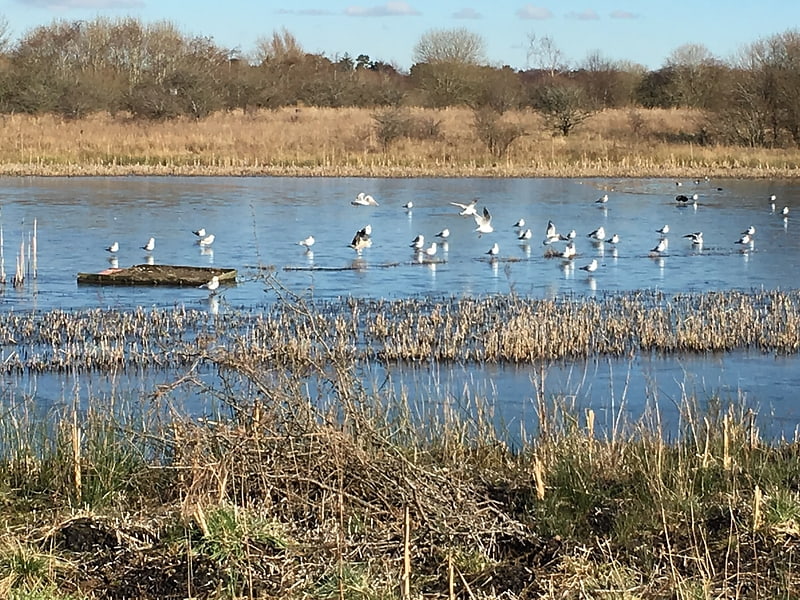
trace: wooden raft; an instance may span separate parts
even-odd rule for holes
[[[200,286],[210,281],[215,274],[218,278],[221,284],[234,283],[238,272],[234,269],[172,265],[153,265],[141,264],[125,268],[110,268],[98,273],[78,273],[77,280],[78,284],[112,285],[151,286],[169,286],[173,287],[188,286]]]

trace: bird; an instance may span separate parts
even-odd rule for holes
[[[776,195],[772,194],[769,199],[770,203],[771,211],[775,213],[775,203],[777,199]]]
[[[547,224],[546,233],[546,242],[544,243],[549,243],[559,237],[555,224],[550,219]]]
[[[577,233],[575,229],[573,229],[565,235],[563,234],[558,234],[557,238],[558,236],[559,241],[568,241],[573,240],[577,237]]]
[[[486,253],[487,254],[493,257],[499,255],[500,247],[499,249],[499,245],[496,241],[493,245]]]
[[[689,233],[683,236],[683,237],[691,240],[692,245],[699,246],[703,246],[703,232],[701,231]]]
[[[152,237],[150,237],[145,245],[144,244],[141,248],[148,252],[152,252],[154,250],[155,246],[155,239]]]
[[[612,245],[615,245],[619,243],[620,239],[619,235],[615,233],[611,237],[604,241]]]
[[[205,228],[199,228],[198,230],[194,230],[192,233],[196,236],[200,238],[201,238],[206,236],[206,232]]]
[[[484,206],[482,215],[475,214],[474,216],[477,226],[475,230],[479,235],[486,233],[490,233],[494,231],[491,221],[492,218],[487,208]]]
[[[609,198],[608,194],[605,194],[599,198],[595,201],[595,203],[600,204],[605,204],[608,202]]]
[[[669,231],[670,230],[669,225],[665,224],[664,226],[659,229],[656,230],[656,232],[662,235],[666,235]]]
[[[580,269],[586,271],[590,273],[596,271],[598,267],[598,263],[596,259],[591,259],[593,260],[589,263],[580,267]]]
[[[520,218],[514,225],[513,227],[519,229],[525,228],[526,222],[524,218]]]
[[[365,248],[371,247],[372,243],[371,234],[372,230],[371,225],[368,224],[363,228],[356,232],[356,233],[349,246],[359,253]]]
[[[450,234],[449,228],[445,228],[438,232],[435,237],[439,237],[440,238],[445,239],[449,238]]]
[[[198,244],[202,247],[207,247],[212,245],[215,239],[215,235],[213,234],[209,234],[204,237],[198,240]]]
[[[586,235],[594,240],[601,241],[605,240],[605,231],[602,225],[595,230]]]
[[[687,204],[690,200],[688,196],[683,194],[680,194],[676,196],[675,200],[680,204]]]
[[[370,195],[363,192],[359,192],[355,199],[351,202],[352,205],[361,206],[379,206],[378,202]]]
[[[530,228],[528,228],[518,234],[518,239],[521,240],[528,240],[532,238],[532,232]]]
[[[308,237],[296,243],[299,245],[309,248],[315,244],[315,238],[311,235],[308,236]]]
[[[668,248],[668,240],[665,238],[661,238],[658,243],[651,251],[651,253],[660,254],[665,253]]]
[[[199,286],[202,288],[206,288],[213,293],[216,289],[217,290],[220,284],[218,275],[214,275],[208,282]]]
[[[788,206],[784,206],[781,211],[781,215],[785,217],[787,217],[789,214],[789,208]]]
[[[742,235],[746,234],[751,236],[751,237],[755,235],[756,230],[755,226],[751,225],[741,232]]]
[[[404,209],[407,210],[411,210],[413,207],[414,206],[412,201],[407,201],[403,206]]]
[[[465,216],[477,216],[477,204],[478,200],[476,197],[467,204],[460,203],[456,202],[450,202],[450,204],[457,207],[461,209],[458,215]]]
[[[753,238],[750,234],[744,233],[735,243],[743,246],[750,245],[750,246],[754,245],[754,240]]]
[[[114,253],[118,252],[119,248],[119,245],[117,241],[114,241],[110,246],[106,247],[106,251],[111,252],[109,253]]]
[[[559,255],[563,258],[570,259],[576,255],[576,249],[574,243],[574,242],[570,241]]]
[[[430,246],[425,249],[424,251],[426,255],[426,256],[431,257],[435,256],[437,249],[438,246],[436,242],[431,242]]]
[[[419,233],[412,241],[412,242],[408,245],[416,250],[423,250],[425,243],[424,235]]]

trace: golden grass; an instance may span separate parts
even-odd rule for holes
[[[54,116],[5,115],[0,122],[0,134],[7,141],[0,150],[0,175],[250,175],[361,176],[531,176],[797,177],[800,151],[695,145],[675,142],[697,132],[704,115],[689,110],[609,110],[594,115],[567,138],[552,136],[539,115],[531,111],[508,112],[503,119],[520,125],[527,133],[513,143],[507,156],[499,160],[491,156],[472,130],[472,111],[461,107],[438,110],[411,108],[410,115],[440,123],[440,138],[427,140],[399,140],[385,150],[377,138],[373,110],[354,108],[333,109],[293,107],[272,111],[219,113],[200,121],[181,119],[162,122],[137,121],[125,115],[97,114],[78,121],[67,121]]]

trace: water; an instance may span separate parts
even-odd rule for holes
[[[277,281],[289,291],[323,299],[353,296],[381,298],[473,296],[512,292],[531,297],[581,296],[649,289],[667,292],[796,288],[800,271],[800,244],[794,215],[786,219],[770,210],[768,198],[775,193],[778,211],[799,196],[800,183],[789,181],[685,181],[679,188],[673,180],[531,179],[180,178],[130,177],[122,178],[8,178],[0,180],[0,222],[3,228],[6,272],[12,273],[20,241],[29,239],[36,219],[38,234],[38,275],[19,290],[7,285],[0,295],[0,311],[184,306],[215,311],[256,310],[276,299],[276,291],[265,283],[262,268],[272,268]],[[674,398],[691,372],[692,381],[703,381],[702,393],[751,397],[765,414],[773,415],[780,431],[791,431],[800,415],[791,402],[796,383],[797,359],[737,353],[723,357],[660,359],[634,366],[638,381],[653,381],[655,372]],[[140,248],[151,235],[157,240],[153,260],[158,263],[238,268],[239,284],[225,289],[210,302],[207,290],[188,288],[105,287],[76,284],[76,273],[100,271],[110,265],[105,247],[118,240],[120,268],[145,262],[148,254]],[[520,368],[492,370],[470,369],[473,384],[502,391],[504,421],[519,418],[530,395],[530,372]],[[628,367],[610,364],[592,372],[593,384],[576,386],[582,403],[605,411]],[[559,258],[545,258],[544,231],[550,219],[563,234],[575,228],[578,254],[570,268]],[[435,264],[419,264],[408,244],[420,233],[429,241],[445,226],[451,230],[447,250],[440,249]],[[474,219],[460,216],[450,201],[467,202],[474,197],[491,211],[495,233],[477,236]],[[374,245],[358,256],[348,245],[356,231],[368,224],[372,225]],[[600,226],[622,238],[617,248],[591,243],[586,234]],[[668,252],[656,258],[650,255],[664,223],[670,225]],[[397,373],[398,385],[432,386],[428,375]],[[755,246],[745,253],[735,242],[749,225],[756,226]],[[211,250],[201,250],[192,231],[201,227],[217,236]],[[357,207],[349,204],[360,190],[372,194],[381,205],[377,207]],[[534,236],[528,243],[521,243],[512,224],[524,217]],[[674,196],[699,193],[698,207],[678,207]],[[576,391],[574,379],[553,377],[553,390]],[[704,232],[705,245],[698,251],[683,235],[697,231]],[[64,383],[38,385],[38,394],[57,396]],[[296,243],[310,234],[317,238],[311,254]],[[601,265],[593,275],[578,269],[594,257]],[[630,397],[653,397],[655,388],[642,385]],[[500,245],[500,259],[491,261],[486,253],[495,241]],[[455,371],[445,376],[457,390],[464,382]],[[610,201],[601,209],[593,200],[608,192]],[[554,374],[560,369],[586,371],[586,365],[552,367]],[[411,212],[401,208],[409,200],[415,204]]]

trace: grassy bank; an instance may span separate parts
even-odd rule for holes
[[[422,399],[392,385],[365,383],[380,339],[398,351],[419,348],[420,339],[446,335],[486,340],[486,348],[436,359],[461,364],[491,360],[479,352],[519,349],[521,339],[563,324],[589,355],[617,354],[604,346],[628,331],[621,353],[676,351],[675,342],[701,345],[704,330],[731,341],[752,328],[746,347],[761,348],[774,336],[797,325],[797,294],[778,293],[641,296],[620,307],[617,300],[533,304],[509,296],[449,305],[358,302],[312,306],[295,298],[266,316],[204,315],[185,310],[81,313],[3,314],[0,324],[6,369],[0,412],[0,595],[13,598],[555,598],[790,598],[800,591],[800,447],[796,440],[769,440],[759,432],[760,417],[740,399],[680,397],[680,431],[663,431],[656,398],[638,399],[649,408],[636,421],[627,418],[621,397],[618,412],[604,417],[574,407],[574,398],[547,388],[548,355],[532,360],[530,405],[538,416],[536,432],[498,428],[493,402],[469,389],[438,387]],[[124,389],[79,400],[79,388],[92,389],[97,372],[124,382],[126,374],[168,369],[173,375],[137,392]],[[46,409],[33,386],[13,382],[45,371],[63,374],[63,399]],[[217,408],[200,418],[183,412],[181,398],[213,398]],[[709,318],[705,325],[688,320],[683,312],[700,305]],[[510,313],[521,336],[502,341]],[[588,334],[607,321],[604,332]],[[743,317],[731,324],[732,310]]]
[[[79,121],[67,121],[51,116],[5,115],[0,123],[0,134],[7,141],[0,150],[0,175],[213,175],[350,176],[588,176],[692,178],[701,177],[796,177],[800,163],[800,151],[711,146],[699,146],[691,142],[703,126],[703,115],[685,110],[613,110],[594,115],[569,137],[553,137],[538,115],[532,112],[506,113],[504,122],[520,126],[526,133],[512,144],[506,157],[495,159],[474,133],[472,112],[467,109],[408,109],[407,118],[430,125],[434,133],[420,139],[400,138],[385,147],[378,136],[374,109],[324,109],[304,107],[246,113],[220,113],[201,121],[181,120],[162,122],[133,121],[124,115],[95,115]]]

